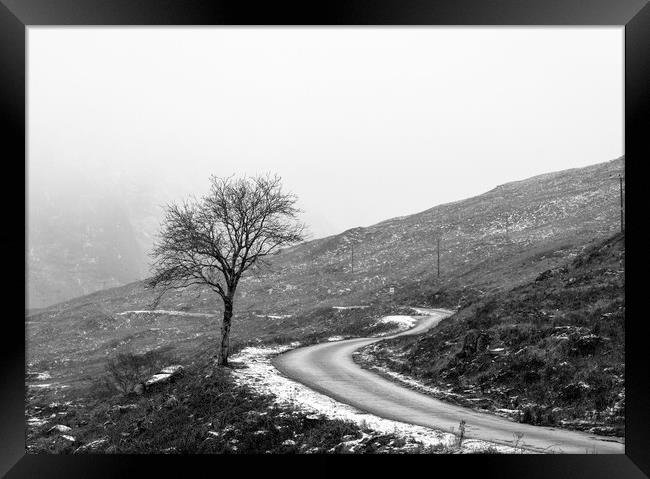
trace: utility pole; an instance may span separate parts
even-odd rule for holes
[[[620,225],[621,233],[625,232],[624,231],[624,202],[623,181],[623,176],[619,174],[620,197]]]
[[[440,238],[438,235],[437,242],[437,277],[441,276],[440,275]]]

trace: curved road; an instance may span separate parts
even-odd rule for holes
[[[289,351],[276,357],[273,361],[274,366],[290,378],[339,401],[384,418],[449,431],[452,427],[457,429],[461,419],[466,420],[466,437],[504,444],[512,445],[516,433],[524,433],[519,446],[538,452],[589,453],[624,453],[624,444],[615,440],[579,432],[517,423],[495,415],[481,413],[445,402],[404,387],[360,367],[352,359],[353,352],[363,347],[383,339],[406,335],[421,334],[452,313],[446,310],[421,308],[417,310],[427,314],[414,328],[402,333],[376,338],[361,338],[318,344]]]

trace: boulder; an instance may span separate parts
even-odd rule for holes
[[[183,367],[180,365],[172,365],[164,368],[159,372],[147,380],[144,384],[145,389],[146,389],[167,383],[173,380],[182,375],[183,371]]]
[[[48,430],[48,433],[58,432],[61,433],[67,433],[72,431],[72,428],[69,427],[64,425],[57,424],[52,427]]]
[[[150,378],[144,383],[145,387],[147,388],[158,385],[163,384],[167,382],[171,379],[172,375],[173,374],[160,374],[160,373],[154,375]]]
[[[164,368],[159,372],[163,374],[181,375],[184,369],[182,365],[171,365],[173,366],[168,366]]]
[[[491,355],[495,356],[499,356],[506,355],[508,352],[506,348],[502,347],[496,347],[498,348],[494,348],[488,349],[488,351]]]
[[[79,453],[90,452],[95,451],[107,445],[108,443],[108,438],[99,438],[101,439],[94,440],[86,444],[81,446],[74,451],[74,453]]]

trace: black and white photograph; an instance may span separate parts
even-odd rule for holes
[[[328,27],[266,26],[33,26],[26,29],[25,356],[25,450],[27,454],[367,454],[626,454],[625,249],[625,30],[623,26],[348,26]]]

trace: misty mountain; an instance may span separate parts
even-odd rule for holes
[[[29,184],[30,190],[27,215],[27,308],[38,308],[103,289],[122,285],[145,278],[148,274],[149,252],[159,227],[163,204],[178,195],[179,188],[161,181],[160,177],[152,174],[147,181],[116,172],[98,177],[88,172],[74,172],[74,180],[68,177],[69,185],[60,177],[47,178],[37,177]]]
[[[336,235],[307,242],[285,250],[273,257],[267,267],[254,269],[241,282],[237,294],[237,310],[255,310],[270,314],[308,309],[317,304],[331,305],[352,304],[384,297],[390,287],[394,287],[398,298],[405,290],[413,297],[416,291],[474,288],[480,294],[529,281],[541,272],[579,253],[588,243],[608,237],[619,228],[619,189],[617,175],[624,170],[624,158],[605,163],[547,174],[499,186],[484,194],[461,201],[437,206],[416,214],[388,220],[366,228],[355,228]],[[78,254],[102,264],[116,278],[126,278],[137,271],[139,250],[127,242],[114,244],[112,239],[101,241],[98,235],[105,223],[100,223],[92,230],[96,236],[85,233],[79,238],[64,234],[58,244],[67,244],[68,250],[78,247]],[[140,283],[134,283],[124,287],[95,294],[91,302],[109,314],[130,309],[146,309],[154,296]],[[196,300],[197,291],[172,294],[162,305],[200,310],[206,300],[210,311],[220,306],[218,301],[209,295]],[[119,221],[111,225],[125,238],[135,238],[135,226],[124,210],[117,207],[113,217]],[[45,310],[64,311],[79,303],[87,304],[91,298],[80,298]],[[85,238],[95,238],[100,248],[84,249]],[[437,240],[440,236],[440,277],[437,273]],[[124,272],[111,262],[120,256],[119,262],[128,263]],[[63,264],[74,270],[74,259]],[[84,232],[89,230],[80,227],[81,222],[72,226]],[[87,215],[92,216],[92,209],[84,209]],[[57,257],[65,259],[65,249]]]
[[[376,296],[392,285],[398,288],[414,282],[430,282],[439,286],[454,280],[472,283],[473,271],[479,271],[482,278],[487,279],[486,264],[502,282],[501,271],[508,275],[508,260],[524,257],[539,246],[555,244],[567,254],[578,254],[575,248],[594,238],[601,238],[615,231],[619,222],[617,174],[624,170],[624,159],[620,158],[606,163],[552,173],[502,185],[476,197],[437,206],[413,215],[390,219],[369,227],[351,229],[339,234],[307,242],[286,250],[272,259],[272,267],[259,270],[243,280],[239,289],[240,301],[253,308],[292,309],[305,306],[302,298],[309,297],[309,303],[360,299],[372,292]],[[162,205],[174,195],[171,186],[154,181],[137,185],[118,175],[104,187],[92,181],[84,193],[53,198],[34,193],[29,216],[28,285],[29,307],[38,307],[145,278],[148,272],[148,252],[158,228]],[[440,278],[437,274],[438,238],[440,242]],[[399,196],[400,190],[387,193]]]

